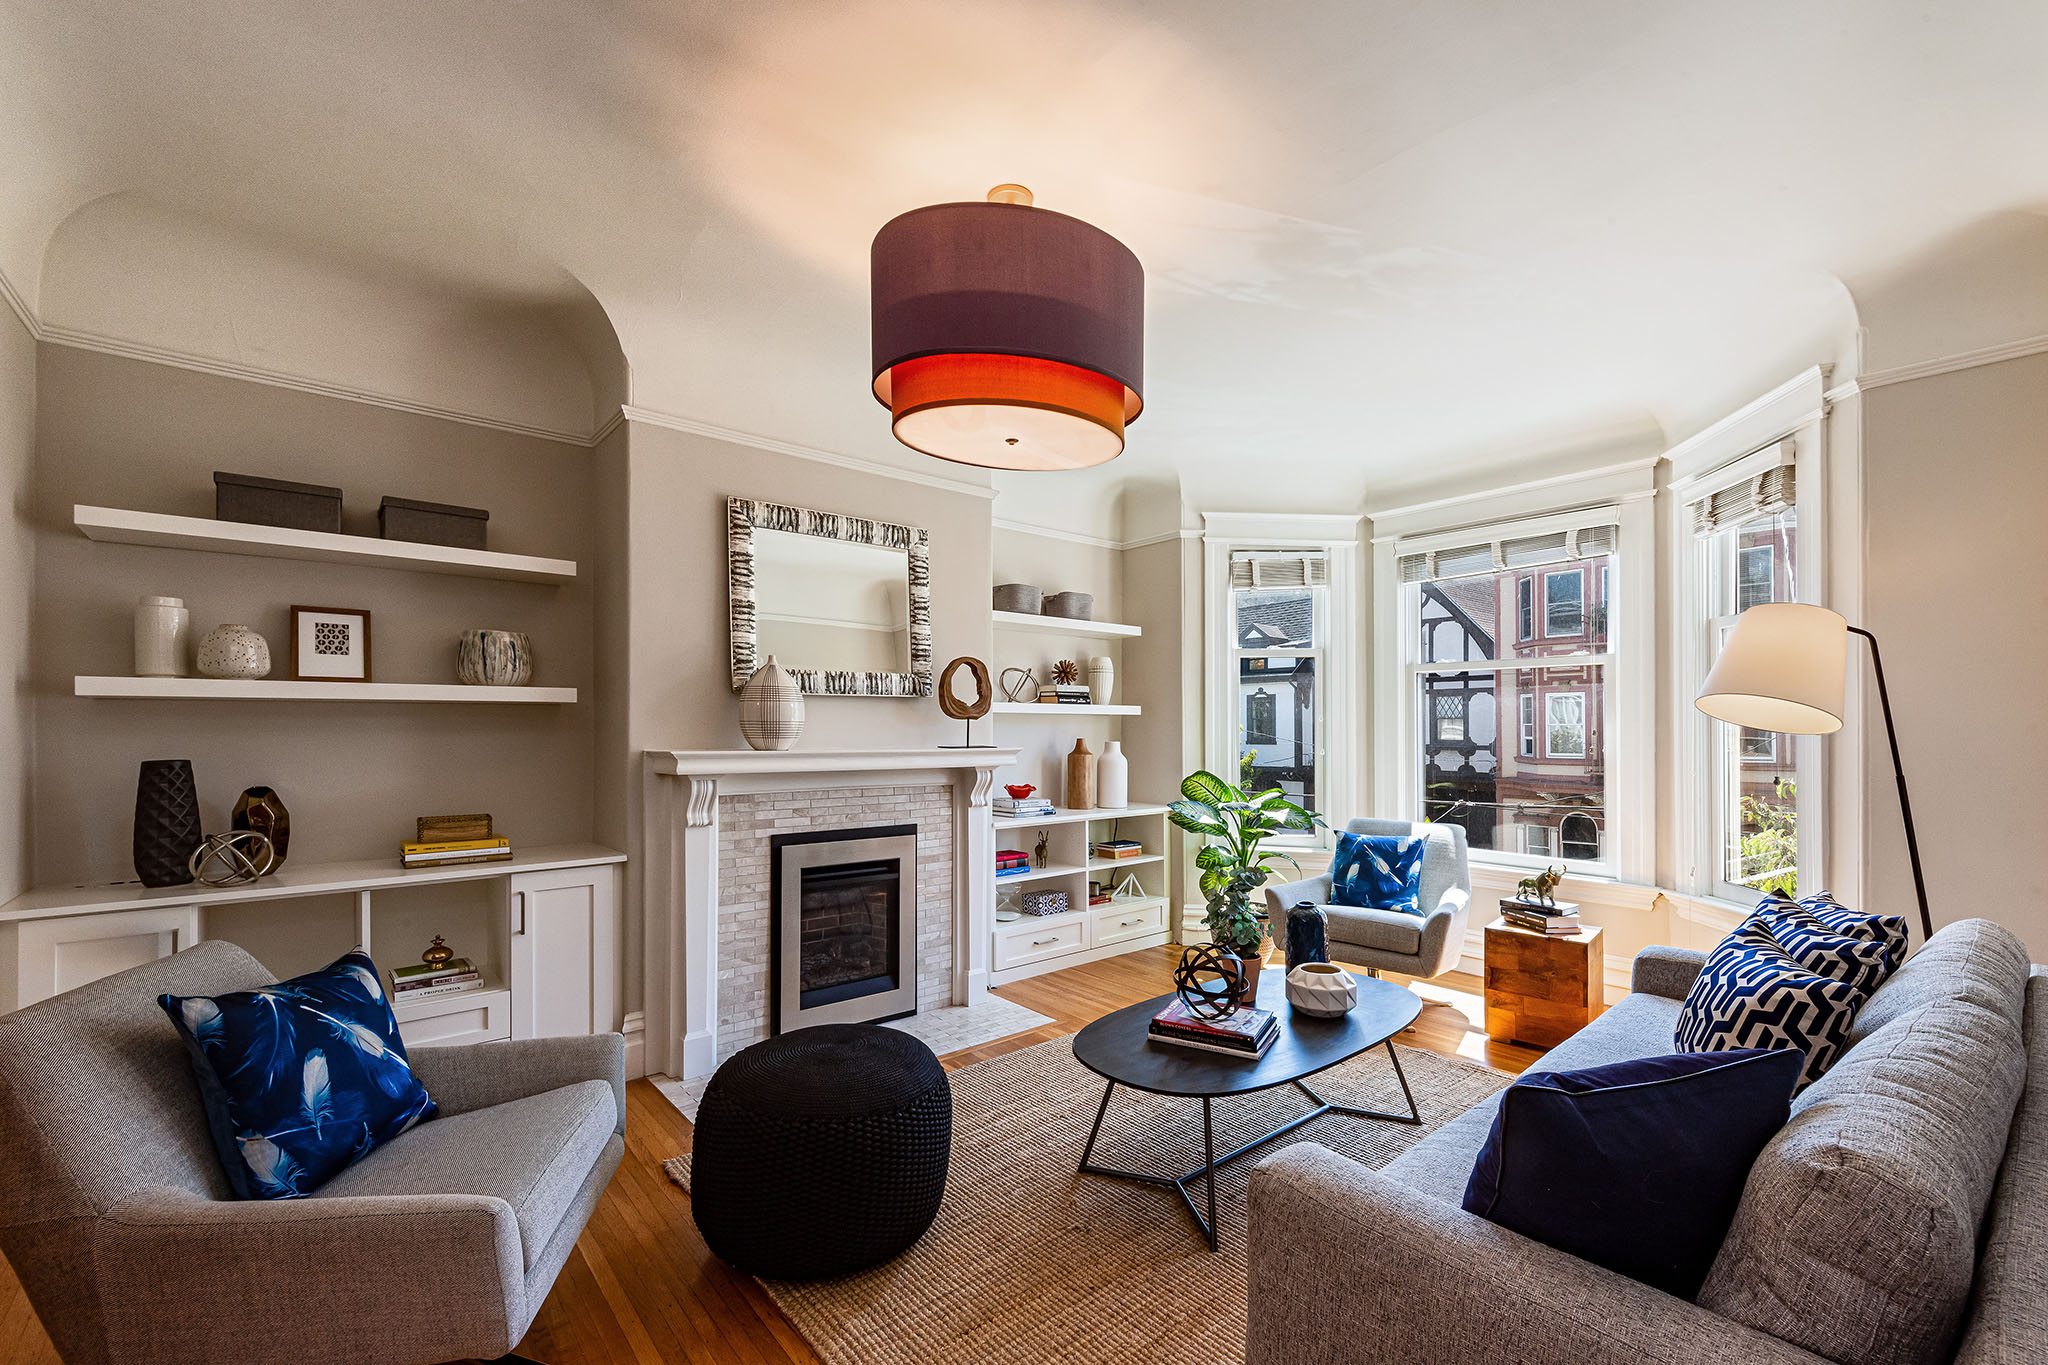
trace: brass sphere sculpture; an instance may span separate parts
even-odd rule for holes
[[[273,870],[277,863],[274,845],[269,836],[261,831],[244,829],[225,832],[208,837],[195,849],[188,861],[188,871],[199,884],[211,887],[229,887],[252,882]]]
[[[1173,971],[1175,992],[1190,1011],[1199,1017],[1214,1019],[1226,1017],[1237,1008],[1241,985],[1240,970],[1235,956],[1213,942],[1187,948]]]

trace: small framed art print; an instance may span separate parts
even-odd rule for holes
[[[370,612],[366,610],[297,606],[291,607],[291,678],[301,681],[372,681]]]

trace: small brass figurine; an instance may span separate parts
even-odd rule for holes
[[[1049,852],[1049,831],[1041,830],[1036,843],[1033,856],[1035,868],[1042,870],[1048,865]]]
[[[1548,866],[1544,872],[1534,877],[1521,879],[1517,884],[1517,898],[1530,903],[1554,907],[1555,903],[1552,892],[1561,884],[1564,873],[1562,868]]]
[[[431,946],[421,954],[422,962],[437,969],[446,965],[454,956],[453,950],[446,945],[442,935],[437,934],[433,938]]]

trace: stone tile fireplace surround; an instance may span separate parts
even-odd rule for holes
[[[994,906],[987,879],[969,873],[994,858],[988,802],[996,770],[1016,759],[1015,749],[647,751],[645,762],[643,883],[647,1069],[688,1079],[708,1075],[723,1059],[769,1034],[770,839],[778,834],[908,823],[918,825],[917,977],[919,1013],[950,1004],[972,1005],[986,997]]]

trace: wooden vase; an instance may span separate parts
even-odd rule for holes
[[[1083,738],[1078,738],[1066,761],[1066,808],[1079,810],[1092,809],[1096,806],[1097,760]]]

